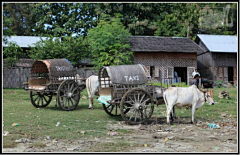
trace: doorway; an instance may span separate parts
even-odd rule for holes
[[[155,73],[154,75],[155,70],[155,66],[150,66],[150,75],[153,79],[155,77]]]
[[[178,75],[178,77],[181,77],[181,82],[183,82],[187,83],[187,67],[174,67],[174,73],[176,71]]]
[[[233,75],[234,77],[233,68],[234,67],[228,67],[228,79],[229,83],[233,84],[234,82]]]

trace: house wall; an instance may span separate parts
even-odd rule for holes
[[[192,73],[193,69],[197,67],[197,53],[182,53],[176,52],[172,53],[162,52],[135,52],[134,55],[134,64],[141,64],[146,66],[148,70],[150,67],[151,66],[155,66],[154,78],[155,80],[159,80],[162,78],[166,78],[168,77],[169,67],[192,67],[189,71],[190,75]]]
[[[207,52],[205,53],[197,56],[197,68],[202,78],[206,78],[210,80],[213,80],[213,68],[214,64],[212,56],[212,53],[211,52]]]
[[[200,73],[202,78],[207,78],[207,79],[215,81],[218,80],[228,81],[228,67],[234,67],[234,83],[236,83],[237,77],[237,68],[236,70],[237,62],[237,53],[223,53],[211,52],[207,52],[205,53],[197,56],[197,67]]]
[[[228,67],[233,67],[234,69],[234,82],[236,85],[237,81],[237,68],[236,70],[237,64],[237,53],[225,53],[215,52],[211,54],[213,55],[212,56],[214,65],[213,81],[218,80],[228,81]]]

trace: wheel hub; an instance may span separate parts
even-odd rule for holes
[[[141,110],[142,110],[142,105],[138,102],[137,101],[134,105],[134,109]]]
[[[71,92],[67,94],[68,98],[71,98],[73,94]]]

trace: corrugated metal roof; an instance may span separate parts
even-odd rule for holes
[[[167,37],[149,36],[133,36],[129,39],[131,47],[131,51],[138,52],[175,52],[194,53],[200,53],[204,51],[196,44],[196,43],[191,40],[187,38],[177,37]]]
[[[33,44],[39,41],[41,41],[41,37],[44,41],[45,40],[49,37],[45,37],[31,36],[13,36],[9,37],[6,38],[8,38],[8,42],[14,42],[21,47],[29,47],[28,45],[35,47],[34,46]],[[7,47],[8,45],[9,44],[5,44],[3,41],[3,47]]]
[[[198,34],[199,39],[203,42],[210,52],[222,52],[237,53],[238,47],[238,41],[237,36],[223,35],[212,35],[202,34]]]

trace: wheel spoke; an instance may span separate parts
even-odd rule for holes
[[[39,105],[39,102],[41,97],[39,95],[39,101],[38,99],[37,105]]]
[[[68,109],[70,109],[70,107],[69,102],[70,102],[68,98]]]
[[[139,103],[140,96],[140,92],[138,92],[138,100],[137,100]]]
[[[74,104],[72,100],[72,98],[70,98],[70,100],[73,107],[74,105]]]
[[[71,85],[70,91],[71,93],[74,85],[74,83]]]
[[[110,113],[113,111],[114,107],[114,105],[112,105],[111,108]]]
[[[40,96],[36,97],[33,101],[35,104],[35,102],[39,97]]]
[[[43,97],[42,95],[41,99],[42,107],[43,105]]]
[[[124,101],[129,104],[133,105],[135,104],[131,101]]]
[[[130,100],[134,103],[133,99],[129,96],[128,96]]]
[[[141,103],[144,103],[146,102],[151,99],[149,98],[147,99],[146,100]]]
[[[142,101],[146,94],[144,94],[139,102],[141,103],[141,101]]]
[[[129,119],[130,121],[136,109],[134,109]]]
[[[79,88],[77,87],[75,88],[74,88],[72,92],[73,92]]]
[[[112,104],[108,105],[108,107],[105,107],[108,109],[111,105]]]
[[[134,121],[136,122],[137,118],[136,115],[137,117],[137,111],[136,113],[137,109],[135,112],[135,117]]]
[[[46,102],[47,104],[48,102],[45,97],[44,95],[43,97]]]
[[[68,87],[67,91],[70,92],[70,84],[69,81],[67,85],[69,85],[66,87]]]
[[[115,115],[117,115],[117,109],[118,105],[116,105]]]
[[[62,101],[62,105],[64,108],[65,104],[66,98],[63,98]]]
[[[135,103],[137,101],[136,98],[135,91],[134,93],[134,97]]]

